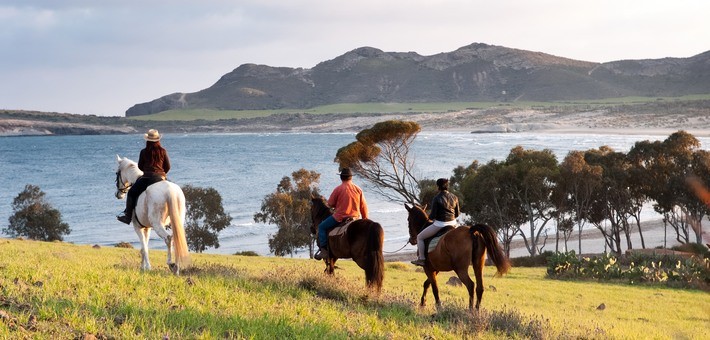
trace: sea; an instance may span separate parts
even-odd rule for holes
[[[264,196],[274,192],[281,179],[302,168],[320,173],[319,190],[326,196],[339,184],[338,167],[334,160],[337,150],[355,140],[355,133],[269,133],[189,134],[169,133],[163,135],[162,144],[168,151],[172,166],[168,179],[180,185],[213,188],[220,193],[225,211],[232,217],[231,225],[219,233],[219,247],[206,249],[206,253],[229,254],[245,251],[252,251],[264,256],[271,256],[267,240],[278,231],[276,226],[254,222],[254,214],[259,212]],[[64,237],[65,242],[88,245],[111,246],[126,241],[138,247],[138,238],[133,228],[116,220],[115,216],[124,209],[125,201],[115,198],[116,155],[136,160],[145,143],[141,134],[129,135],[47,136],[0,137],[0,237],[8,237],[1,232],[9,223],[13,199],[29,184],[37,186],[45,193],[47,202],[61,213],[62,220],[70,226],[72,232]],[[537,150],[550,149],[560,162],[570,150],[583,151],[607,145],[618,151],[627,151],[639,140],[665,140],[668,135],[635,135],[510,133],[421,132],[415,139],[411,152],[418,178],[449,177],[457,166],[467,166],[476,160],[481,163],[505,159],[512,148],[518,146]],[[364,189],[372,219],[380,223],[385,231],[385,252],[414,251],[416,247],[405,244],[408,238],[406,211],[403,205],[380,196],[363,180],[355,177],[354,181]],[[153,232],[149,246],[153,249],[165,249],[163,242]],[[295,257],[308,257],[306,249],[296,252]],[[710,137],[697,137],[703,145],[708,145]],[[651,219],[654,213],[650,207],[646,213]]]

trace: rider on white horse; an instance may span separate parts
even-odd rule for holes
[[[144,136],[146,143],[146,147],[140,151],[138,167],[144,174],[133,184],[127,194],[126,207],[123,213],[116,218],[125,224],[130,224],[137,199],[146,189],[150,185],[161,181],[166,180],[166,176],[170,169],[170,161],[166,150],[161,146],[160,141],[161,137],[158,131],[154,129],[150,129]]]

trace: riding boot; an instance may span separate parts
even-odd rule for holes
[[[325,247],[320,247],[318,251],[314,256],[314,259],[319,260],[323,260],[323,259],[327,260],[329,257],[329,252],[327,248]]]
[[[129,224],[131,223],[134,207],[133,199],[129,196],[127,196],[126,201],[126,207],[122,214],[122,215],[117,216],[117,219],[121,222],[126,223],[124,224]]]

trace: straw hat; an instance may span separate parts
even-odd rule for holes
[[[155,142],[159,141],[161,138],[161,137],[158,131],[154,129],[150,129],[145,135],[144,133],[144,138],[146,141]]]

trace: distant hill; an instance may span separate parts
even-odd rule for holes
[[[541,53],[484,44],[474,43],[451,52],[425,56],[412,52],[384,52],[376,48],[362,47],[346,53],[334,59],[322,62],[310,69],[245,64],[226,74],[210,87],[194,93],[175,93],[144,103],[137,104],[126,111],[126,117],[146,115],[173,109],[257,110],[272,109],[304,109],[322,105],[344,103],[397,102],[469,102],[478,101],[499,102],[580,100],[635,96],[655,97],[710,93],[710,51],[688,58],[671,58],[640,60],[627,60],[597,63],[574,60]]]

